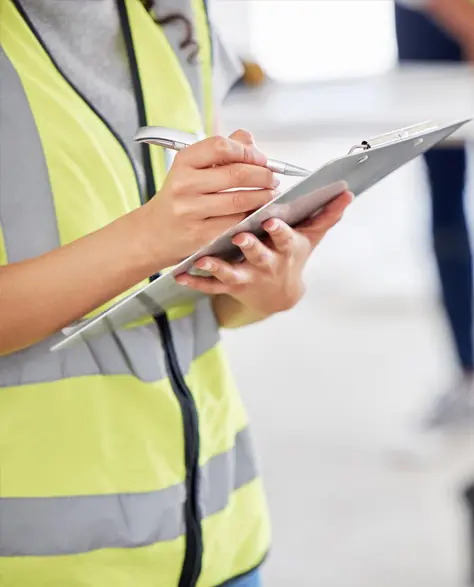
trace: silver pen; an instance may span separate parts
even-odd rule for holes
[[[139,129],[133,140],[140,143],[146,143],[163,147],[172,150],[179,151],[194,143],[199,139],[196,135],[177,130],[164,127],[148,126]],[[311,171],[291,164],[277,160],[268,158],[266,167],[276,173],[288,176],[305,177],[311,174]]]

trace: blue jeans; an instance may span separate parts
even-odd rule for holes
[[[228,584],[228,587],[262,587],[261,577],[258,569],[249,574]]]

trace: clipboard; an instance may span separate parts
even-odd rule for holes
[[[205,295],[178,284],[175,280],[176,276],[185,272],[193,274],[206,275],[203,271],[193,269],[194,263],[203,256],[216,256],[229,261],[237,261],[241,256],[241,250],[232,243],[232,237],[241,232],[251,232],[261,238],[265,234],[261,226],[266,220],[276,217],[294,226],[311,216],[317,214],[326,204],[346,190],[352,191],[356,197],[404,165],[424,153],[472,120],[464,120],[440,127],[430,122],[425,122],[369,139],[353,146],[346,155],[330,161],[288,189],[272,201],[250,215],[243,221],[206,246],[176,265],[171,271],[162,275],[152,282],[113,305],[97,316],[74,324],[63,330],[64,338],[51,347],[51,351],[57,351],[71,346],[77,343],[124,327],[147,316],[156,316],[180,305],[197,301]]]

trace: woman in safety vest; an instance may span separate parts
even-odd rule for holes
[[[0,0],[0,525],[0,586],[7,587],[208,587],[220,585],[257,586],[259,567],[269,550],[270,534],[264,494],[254,461],[246,416],[219,339],[219,327],[238,327],[293,307],[303,295],[302,271],[312,250],[341,216],[352,195],[343,194],[315,219],[295,231],[277,219],[266,222],[267,245],[244,233],[234,239],[247,260],[235,266],[210,257],[197,263],[214,277],[181,276],[180,281],[209,295],[202,300],[57,353],[48,350],[61,336],[61,329],[81,317],[94,315],[204,245],[273,197],[278,183],[247,132],[237,131],[230,138],[210,137],[180,152],[171,165],[161,148],[136,147],[131,140],[139,126],[151,124],[212,135],[215,76],[221,66],[218,41],[211,39],[204,0],[143,2],[139,0]]]

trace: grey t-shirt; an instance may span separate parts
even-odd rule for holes
[[[119,16],[115,0],[22,0],[22,6],[58,65],[73,84],[80,88],[84,95],[114,129],[127,145],[135,161],[141,184],[144,185],[144,175],[140,149],[132,140],[139,124],[125,44],[120,25]],[[215,36],[214,51],[215,98],[219,100],[223,98],[233,83],[238,79],[242,72],[238,61],[231,56],[219,38]],[[197,98],[200,92],[199,68],[188,64],[186,54],[178,47],[183,35],[182,27],[171,23],[163,28],[171,45],[179,57],[185,72]],[[180,12],[185,15],[191,16],[191,0],[156,0],[156,12],[161,18],[172,12]]]

